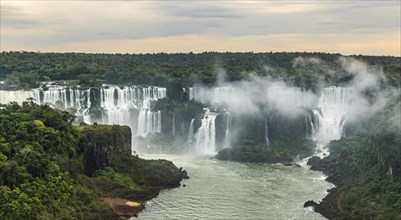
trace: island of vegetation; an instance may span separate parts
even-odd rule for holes
[[[134,216],[144,208],[144,202],[158,195],[159,191],[164,188],[178,187],[182,178],[188,178],[186,172],[174,166],[172,162],[165,160],[145,160],[132,155],[131,144],[131,132],[128,127],[115,125],[73,125],[74,116],[66,112],[55,110],[46,105],[41,106],[26,102],[21,106],[15,103],[0,106],[0,219],[119,219]]]

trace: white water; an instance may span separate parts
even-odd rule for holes
[[[223,145],[225,148],[229,148],[230,147],[231,131],[232,117],[230,112],[226,112],[225,114],[226,124],[225,136],[224,138]]]
[[[147,136],[148,134],[159,133],[161,132],[161,113],[160,111],[154,112],[148,109],[141,109],[139,112],[137,134],[140,136]]]
[[[194,88],[189,88],[189,100],[193,100],[194,98]]]
[[[268,131],[268,121],[267,117],[263,118],[265,119],[265,143],[268,148],[270,148],[269,132]]]
[[[216,133],[215,120],[217,115],[209,110],[210,109],[205,109],[205,113],[204,117],[201,121],[201,125],[195,135],[196,143],[196,151],[201,154],[215,154],[216,150],[216,142],[215,144],[216,137]]]
[[[15,101],[21,104],[29,98],[34,98],[34,102],[38,104],[48,104],[59,109],[72,111],[77,116],[83,116],[83,120],[87,123],[96,122],[106,124],[116,124],[129,126],[134,134],[145,136],[151,133],[161,132],[161,112],[152,112],[150,109],[150,102],[166,97],[166,88],[156,87],[142,87],[130,86],[119,87],[115,85],[104,85],[100,90],[100,97],[95,97],[96,100],[99,100],[99,104],[102,110],[101,118],[92,119],[90,112],[90,108],[94,106],[91,102],[90,94],[92,90],[87,90],[71,89],[59,86],[51,86],[45,91],[39,88],[26,91],[0,91],[0,103],[4,104]]]
[[[49,87],[49,89],[45,91],[39,88],[26,91],[24,90],[10,91],[6,91],[0,90],[0,103],[4,104],[12,102],[16,102],[20,104],[23,102],[28,101],[29,98],[33,98],[33,102],[41,105],[48,104],[59,109],[72,111],[78,116],[87,115],[91,104],[89,96],[91,90],[84,90],[72,89],[56,86],[52,86],[54,87]]]
[[[173,113],[173,119],[172,130],[172,134],[174,138],[176,135],[176,131],[175,128],[176,130],[175,126],[176,128],[175,123],[175,113]]]
[[[194,138],[194,126],[195,118],[191,119],[191,120],[189,128],[187,141],[188,143],[192,143]]]
[[[318,101],[317,108],[312,110],[315,118],[318,123],[313,127],[316,130],[314,136],[313,134],[312,139],[317,141],[317,144],[319,148],[319,152],[316,154],[321,157],[327,156],[329,153],[325,147],[330,141],[340,139],[343,133],[343,127],[347,119],[347,116],[350,112],[357,97],[356,93],[353,89],[333,86],[333,87],[324,88],[322,92]]]
[[[107,87],[100,89],[100,106],[105,110],[102,123],[109,124],[115,124],[126,125],[130,127],[134,134],[142,136],[146,136],[149,134],[156,133],[161,131],[161,112],[152,112],[150,109],[150,102],[166,97],[166,89],[158,87],[131,87],[125,86],[121,88],[115,85],[106,85]],[[140,110],[137,116],[134,110]]]

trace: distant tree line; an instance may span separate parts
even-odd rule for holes
[[[169,54],[165,53],[151,54],[101,54],[65,53],[13,52],[2,52],[0,58],[0,80],[5,80],[9,89],[38,87],[38,81],[79,80],[80,86],[97,86],[101,82],[117,84],[130,84],[163,86],[167,87],[178,82],[182,86],[191,86],[196,83],[209,84],[216,82],[218,73],[224,71],[227,81],[245,80],[251,72],[260,76],[270,76],[274,79],[284,79],[289,83],[297,86],[314,89],[317,83],[322,81],[329,84],[336,85],[348,80],[352,77],[345,73],[338,61],[341,54],[295,52],[265,53],[230,53],[206,52],[197,54],[191,53],[185,53]],[[400,57],[384,56],[366,56],[358,55],[353,57],[370,65],[382,67],[390,84],[398,85],[400,81],[401,61]],[[304,62],[299,65],[294,65],[294,60],[300,57],[309,58],[315,58],[322,62]],[[334,70],[340,74],[331,74]]]

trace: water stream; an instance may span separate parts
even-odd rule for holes
[[[324,176],[319,172],[311,171],[304,167],[291,167],[280,165],[255,164],[220,161],[212,159],[208,156],[149,155],[142,155],[147,159],[165,158],[172,161],[179,167],[184,167],[188,172],[190,179],[182,181],[187,186],[168,190],[163,190],[157,198],[147,202],[145,210],[139,214],[138,219],[325,219],[321,215],[308,208],[303,208],[304,202],[308,200],[320,201],[325,195],[327,190],[333,185],[323,180]]]

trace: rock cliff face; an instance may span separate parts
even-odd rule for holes
[[[128,126],[108,125],[86,125],[84,126],[80,126],[79,130],[84,137],[80,143],[80,149],[83,154],[85,162],[85,170],[87,174],[91,174],[95,171],[104,167],[110,166],[115,159],[120,156],[125,155],[131,155],[131,131]]]
[[[80,143],[79,142],[80,157],[85,167],[86,174],[95,178],[95,182],[94,187],[99,190],[103,200],[110,206],[115,214],[123,218],[137,215],[144,207],[145,202],[157,196],[161,189],[168,188],[179,187],[182,179],[189,178],[186,171],[176,167],[171,161],[163,160],[145,160],[132,155],[131,144],[131,130],[128,126],[110,125],[83,125],[78,128],[82,136]],[[131,203],[138,204],[132,207]],[[111,178],[108,182],[105,180]]]

